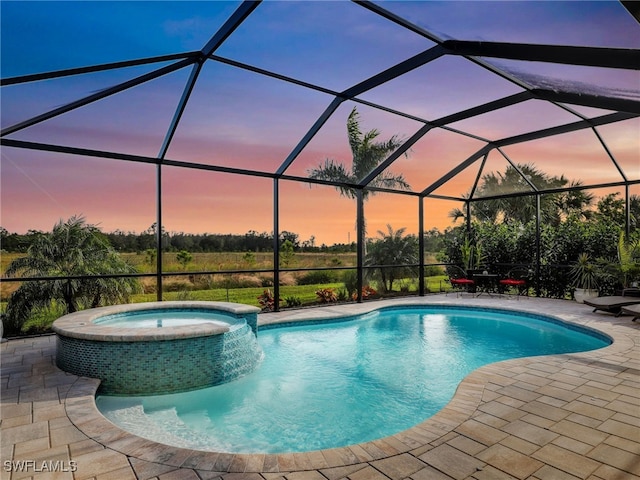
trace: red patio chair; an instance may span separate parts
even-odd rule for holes
[[[512,289],[516,289],[518,300],[520,295],[528,295],[528,281],[529,271],[527,268],[519,267],[515,267],[508,272],[506,278],[500,280],[499,284],[506,292]]]
[[[467,276],[467,275],[463,269],[459,267],[454,265],[447,266],[447,272],[449,276],[449,281],[451,285],[453,290],[455,290],[458,295],[464,291],[468,292],[472,292],[475,288],[475,281]]]

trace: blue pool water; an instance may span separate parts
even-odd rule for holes
[[[239,318],[220,312],[208,309],[196,309],[192,308],[186,309],[164,309],[154,309],[135,311],[130,311],[103,316],[93,321],[94,324],[103,326],[133,328],[157,328],[201,324],[206,324],[206,323],[234,328],[244,325],[245,321],[243,318]]]
[[[343,446],[377,439],[410,428],[436,413],[449,402],[462,379],[475,369],[487,364],[511,358],[592,350],[606,346],[611,342],[603,336],[530,315],[496,310],[431,307],[384,309],[352,320],[261,329],[258,338],[264,352],[263,362],[254,372],[232,382],[205,389],[177,394],[141,397],[99,396],[96,403],[104,416],[133,433],[164,443],[202,450],[242,453],[274,453],[306,451]]]

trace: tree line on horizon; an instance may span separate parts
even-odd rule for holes
[[[273,251],[273,233],[261,232],[251,230],[244,234],[234,234],[202,233],[198,234],[179,232],[162,232],[162,239],[163,251],[187,251],[197,253],[226,252],[266,252]],[[155,224],[141,233],[119,231],[107,232],[98,231],[109,243],[115,251],[123,253],[139,253],[156,248],[156,228]],[[295,250],[301,252],[308,252],[347,253],[356,251],[355,241],[350,244],[316,245],[313,235],[309,240],[300,240],[299,234],[283,230],[280,234],[280,243],[290,242]],[[15,253],[26,253],[31,245],[39,238],[48,233],[38,230],[29,230],[24,234],[9,232],[6,228],[0,227],[0,247],[4,252]]]

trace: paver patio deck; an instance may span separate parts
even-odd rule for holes
[[[93,400],[99,381],[63,373],[55,365],[55,336],[11,340],[1,345],[0,480],[35,478],[116,480],[137,479],[311,480],[462,479],[616,480],[640,478],[640,322],[632,322],[630,318],[592,312],[590,307],[567,301],[543,299],[465,298],[438,295],[259,315],[259,324],[358,313],[393,304],[456,304],[490,306],[549,314],[567,321],[597,329],[615,339],[611,346],[590,352],[518,359],[486,366],[470,374],[459,387],[452,401],[435,416],[404,432],[372,442],[341,448],[296,454],[258,455],[203,452],[166,446],[124,432],[100,415]]]

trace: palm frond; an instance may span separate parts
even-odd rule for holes
[[[344,165],[331,159],[326,159],[323,165],[309,171],[309,177],[315,179],[328,181],[338,183],[351,184],[355,183],[355,179],[353,177],[346,169]],[[341,195],[351,198],[355,198],[356,194],[354,189],[342,186],[335,187],[340,191]]]
[[[348,117],[347,122],[347,131],[349,143],[353,154],[357,151],[362,142],[362,133],[360,129],[359,120],[359,114],[356,107],[354,107]]]
[[[369,185],[380,188],[392,188],[406,190],[410,190],[411,188],[408,182],[404,179],[403,175],[395,175],[391,172],[387,171],[384,171],[373,180]]]
[[[356,184],[361,181],[383,162],[402,144],[402,140],[396,134],[385,142],[376,142],[375,139],[381,134],[377,129],[373,129],[363,134],[360,128],[358,110],[354,107],[347,120],[347,134],[353,157],[350,173],[343,164],[327,158],[324,164],[308,171],[310,178],[348,184]],[[384,188],[399,188],[407,190],[411,188],[402,175],[395,175],[390,172],[385,171],[376,178],[371,185]],[[351,198],[356,198],[356,189],[343,186],[335,185],[342,195]],[[364,199],[368,197],[368,191],[364,191]]]

